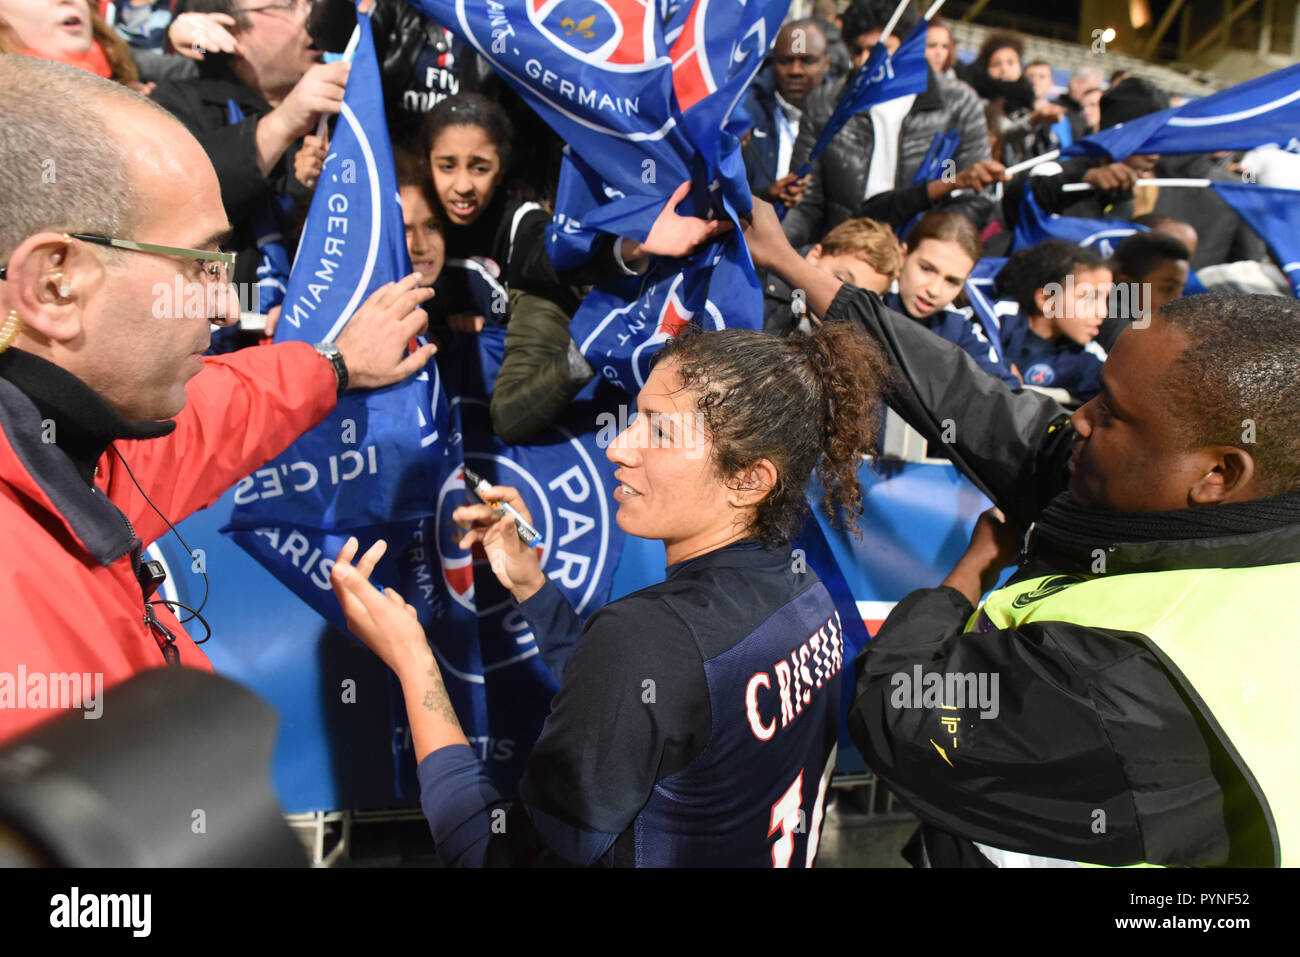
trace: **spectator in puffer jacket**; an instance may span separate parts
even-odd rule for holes
[[[924,92],[883,103],[850,118],[815,163],[800,205],[788,214],[782,225],[793,246],[814,242],[839,223],[853,216],[862,202],[877,193],[911,184],[937,134],[957,129],[961,138],[953,158],[959,171],[990,155],[983,109],[973,90],[958,81],[937,75],[927,65],[928,85]],[[856,0],[843,15],[843,36],[856,65],[862,65],[878,40],[896,5],[890,0]],[[828,84],[808,98],[791,162],[795,169],[804,162],[839,99],[844,83]],[[892,52],[917,22],[916,10],[909,5],[885,45]]]

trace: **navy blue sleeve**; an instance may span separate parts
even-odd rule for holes
[[[539,811],[565,824],[571,831],[617,835],[623,832],[646,804],[658,780],[687,766],[707,746],[711,731],[711,707],[701,654],[687,626],[661,602],[633,595],[606,606],[591,616],[575,650],[520,785],[521,800],[540,821]]]
[[[523,602],[518,602],[517,606],[532,630],[543,661],[557,681],[562,681],[567,664],[581,631],[581,622],[558,586],[549,578],[545,585],[535,594]]]
[[[482,866],[493,824],[493,813],[501,804],[501,799],[469,745],[455,745],[436,750],[425,757],[417,768],[422,807],[441,857],[445,863],[454,866]],[[499,819],[506,813],[503,807]]]
[[[518,802],[509,808],[489,779],[471,748],[465,745],[454,745],[432,752],[421,761],[416,771],[421,791],[421,805],[432,832],[440,859],[448,866],[461,867],[595,864],[611,847],[619,835],[590,831],[572,826],[552,816]]]

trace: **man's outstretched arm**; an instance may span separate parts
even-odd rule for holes
[[[788,244],[770,206],[756,199],[752,223],[745,235],[757,266],[772,270],[805,295],[810,310],[826,319],[857,321],[883,347],[897,378],[886,401],[914,428],[946,455],[1016,523],[1026,527],[1069,480],[1065,467],[1071,453],[1074,436],[1066,410],[1048,398],[1028,390],[1012,392],[1001,380],[982,371],[965,350],[935,335],[919,323],[886,308],[875,295],[844,283],[807,262]]]

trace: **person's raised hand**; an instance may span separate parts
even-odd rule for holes
[[[697,217],[680,215],[674,210],[688,196],[691,186],[690,180],[680,185],[661,209],[645,241],[640,243],[627,239],[623,239],[622,254],[625,263],[646,259],[651,255],[679,257],[688,255],[703,243],[710,242],[733,228],[733,224],[727,220],[705,220]]]
[[[304,138],[301,146],[294,157],[294,175],[297,180],[309,188],[314,188],[322,170],[327,154],[327,147],[324,139],[313,135],[309,135]]]
[[[976,521],[967,549],[943,584],[961,591],[973,604],[977,604],[980,596],[993,587],[1004,569],[1013,563],[1023,544],[1024,530],[1007,520],[1004,514],[995,507],[984,511]]]
[[[979,191],[994,183],[1004,182],[1009,179],[1003,164],[993,159],[980,159],[965,169],[957,172],[954,181],[954,188]]]
[[[755,195],[751,217],[743,226],[743,234],[755,266],[761,269],[769,268],[781,254],[793,251],[784,233],[780,220],[771,204],[770,204]]]
[[[536,593],[546,582],[537,552],[519,537],[515,520],[507,513],[498,513],[488,504],[475,504],[457,507],[452,514],[453,521],[474,524],[461,539],[460,548],[466,551],[476,543],[481,543],[493,572],[501,583],[521,603]],[[516,488],[506,486],[491,486],[482,496],[487,503],[508,502],[531,524],[533,519]]]
[[[268,339],[273,339],[282,309],[282,304],[276,304],[268,309],[266,315],[266,319],[262,334],[263,338]]]
[[[425,330],[428,318],[419,305],[434,296],[433,289],[419,286],[420,273],[412,273],[401,280],[379,287],[357,310],[333,342],[341,353],[348,372],[349,388],[378,388],[398,382],[423,368],[436,351],[436,346],[429,342],[408,355],[407,346],[411,339]]]
[[[1066,115],[1066,108],[1056,103],[1043,102],[1035,107],[1029,118],[1030,126],[1048,125],[1053,124],[1061,120]]]
[[[330,580],[350,630],[398,674],[426,666],[426,661],[431,655],[425,634],[414,607],[410,605],[393,589],[385,588],[382,592],[369,581],[370,576],[388,546],[383,539],[377,540],[353,566],[352,561],[359,548],[358,539],[350,537],[339,553],[330,574]]]
[[[282,102],[266,116],[278,123],[288,141],[294,141],[314,131],[321,114],[336,114],[340,112],[350,68],[348,62],[338,61],[333,63],[315,64],[306,71]]]
[[[169,27],[167,33],[176,53],[196,61],[203,60],[207,52],[234,54],[238,50],[237,40],[231,31],[236,27],[236,20],[231,15],[224,13],[207,13],[187,12],[175,17]]]
[[[1082,177],[1083,182],[1091,184],[1097,189],[1103,191],[1130,191],[1138,180],[1145,175],[1121,162],[1117,162],[1089,169]]]
[[[799,203],[806,188],[809,180],[809,174],[799,178],[795,173],[791,173],[772,183],[763,191],[762,197],[769,202],[774,203],[779,202],[788,207],[793,207]]]

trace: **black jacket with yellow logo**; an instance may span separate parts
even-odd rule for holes
[[[1005,588],[1002,604],[1019,623],[981,620],[965,597],[949,587],[918,590],[901,601],[857,661],[858,684],[848,720],[851,734],[870,766],[922,820],[926,859],[932,864],[1028,863],[993,850],[1098,864],[1273,865],[1281,860],[1277,826],[1261,783],[1261,761],[1248,764],[1219,719],[1227,712],[1222,700],[1211,708],[1170,651],[1170,617],[1183,612],[1182,631],[1202,627],[1179,593],[1134,588],[1169,573],[1195,576],[1203,593],[1184,591],[1231,618],[1236,595],[1222,581],[1259,571],[1285,581],[1300,558],[1300,496],[1120,519],[1116,512],[1090,518],[1080,506],[1063,504],[1074,432],[1062,407],[1031,391],[1014,392],[978,369],[966,353],[883,307],[876,297],[845,285],[827,316],[860,322],[883,345],[901,380],[889,403],[936,448],[945,446],[950,457],[1010,518],[1032,530],[1022,565]],[[1269,608],[1237,608],[1243,622],[1264,620],[1268,634],[1221,633],[1225,662],[1247,641],[1281,641],[1292,625],[1276,617],[1296,602],[1293,587]],[[1069,607],[1065,594],[1100,596],[1076,617],[1033,616],[1032,607]],[[1078,527],[1094,530],[1104,562],[1091,562],[1096,550],[1076,545]],[[1127,627],[1138,615],[1154,624],[1144,632]],[[954,690],[965,691],[964,707],[954,707]],[[1288,725],[1285,699],[1276,721]],[[1276,761],[1292,762],[1291,748]]]

